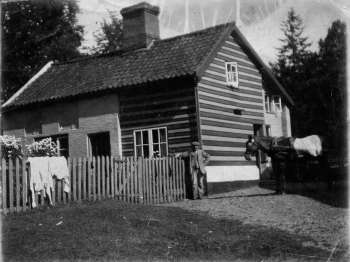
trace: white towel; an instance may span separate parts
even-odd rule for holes
[[[30,187],[32,194],[32,206],[36,208],[35,197],[35,192],[39,192],[43,189],[49,198],[50,204],[52,204],[51,191],[53,187],[53,183],[51,174],[49,170],[49,157],[30,157],[29,156],[28,161],[30,164]]]
[[[64,186],[64,191],[68,193],[70,192],[70,177],[68,168],[67,161],[65,157],[50,157],[49,160],[49,172],[50,172],[52,176],[56,176],[57,179],[62,180],[63,180]]]

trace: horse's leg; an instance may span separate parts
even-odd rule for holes
[[[276,194],[281,194],[282,192],[282,184],[281,177],[282,179],[281,172],[281,164],[279,160],[274,157],[272,157],[272,161],[273,173],[275,177],[276,180],[276,184],[275,188]]]

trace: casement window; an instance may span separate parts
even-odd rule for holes
[[[168,152],[167,131],[166,127],[161,127],[159,128],[155,128],[139,130],[134,131],[134,135],[135,155],[137,157],[143,157],[147,158],[154,157],[162,157],[167,156]]]
[[[272,96],[272,101],[274,108],[274,112],[281,112],[282,110],[282,106],[281,97],[279,96]]]
[[[238,87],[238,81],[239,83],[238,76],[238,66],[237,62],[225,62],[226,74],[226,81],[227,85],[234,87]]]
[[[281,97],[279,96],[271,96],[265,95],[265,112],[270,113],[281,112],[282,110],[282,104]]]
[[[67,158],[69,155],[69,151],[68,136],[66,133],[65,135],[61,135],[42,137],[38,137],[34,139],[37,142],[41,141],[43,139],[47,138],[51,138],[53,143],[54,142],[57,146],[58,152],[58,156],[63,156]]]

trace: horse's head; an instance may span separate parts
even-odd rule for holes
[[[255,140],[253,136],[251,135],[248,136],[248,141],[246,143],[246,150],[244,154],[245,159],[247,160],[251,160],[251,156],[253,156],[257,153],[258,149],[258,145]]]

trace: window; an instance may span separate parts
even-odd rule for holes
[[[102,133],[98,133],[90,134],[88,136],[88,156],[107,156],[111,155],[110,138],[109,132],[100,132]]]
[[[280,96],[274,96],[272,97],[274,108],[274,112],[280,112],[282,111],[282,107],[281,98]]]
[[[274,112],[281,112],[282,110],[282,106],[281,97],[279,96],[271,96],[265,95],[265,112],[271,113]]]
[[[265,112],[271,112],[270,103],[270,97],[266,95],[265,96]]]
[[[234,87],[238,87],[238,66],[236,62],[227,62],[225,63],[226,73],[226,79],[227,85],[233,86]]]
[[[160,128],[156,128],[140,130],[134,131],[135,156],[137,157],[141,156],[146,158],[153,157],[162,157],[166,156],[168,152],[167,143],[167,131],[165,127]]]
[[[52,141],[57,145],[58,151],[58,156],[63,156],[67,158],[69,155],[69,147],[68,140],[68,136],[67,134],[65,135],[58,135],[54,136],[42,137],[35,138],[35,141],[39,141],[43,139],[51,137]]]
[[[266,136],[271,136],[271,126],[269,125],[267,125],[265,126],[266,130]]]

